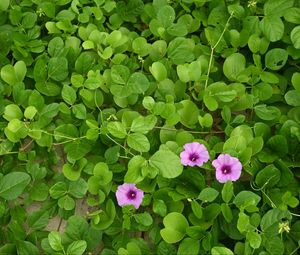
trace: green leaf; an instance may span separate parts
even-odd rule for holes
[[[296,26],[296,28],[295,26],[291,32],[290,37],[291,35],[291,40],[293,44],[296,49],[300,49],[300,26]]]
[[[279,170],[273,165],[269,165],[259,171],[255,178],[255,181],[259,188],[260,187],[269,188],[274,186],[280,181],[280,177],[281,175]]]
[[[81,172],[76,169],[74,169],[72,165],[68,163],[67,163],[63,165],[63,167],[62,171],[65,177],[70,180],[73,181],[75,181],[79,179]]]
[[[234,193],[233,192],[233,183],[231,181],[227,181],[224,185],[222,189],[222,193],[221,191],[223,201],[226,203],[229,203],[232,198]]]
[[[23,241],[19,240],[21,241],[17,241],[16,248],[17,248],[17,252],[18,254],[27,255],[39,254],[39,250],[35,245],[28,241]]]
[[[47,223],[48,225],[50,214],[49,216],[49,211],[45,210],[41,210],[31,213],[28,217],[28,223],[30,228],[34,230],[37,230],[42,229],[47,226]]]
[[[222,203],[221,206],[221,211],[224,217],[224,218],[228,224],[229,223],[232,222],[233,218],[233,216],[232,211],[229,205],[225,203]]]
[[[48,76],[54,80],[57,81],[62,81],[66,79],[68,75],[68,60],[64,57],[54,57],[50,59],[48,65]]]
[[[87,247],[87,242],[84,240],[77,240],[79,241],[74,241],[68,246],[67,250],[67,254],[70,255],[82,255],[86,249]]]
[[[261,235],[258,233],[253,231],[249,231],[246,235],[246,238],[249,242],[250,246],[254,249],[258,249],[260,247],[262,240]]]
[[[200,240],[196,240],[191,238],[186,238],[180,243],[179,248],[177,254],[178,255],[187,255],[185,254],[193,255],[197,255],[199,254],[200,244]]]
[[[234,199],[233,202],[238,208],[244,208],[246,205],[246,210],[247,208],[247,206],[255,206],[260,202],[261,198],[261,197],[254,193],[250,191],[246,191],[246,190],[238,193]]]
[[[51,57],[60,57],[62,54],[64,50],[64,42],[61,37],[56,37],[49,41],[48,46],[48,52]]]
[[[170,6],[169,5],[165,5],[159,10],[157,14],[157,18],[161,25],[165,28],[169,27],[173,22],[175,19],[175,13],[174,9]]]
[[[150,144],[148,138],[144,135],[140,133],[132,133],[128,135],[127,140],[128,146],[133,149],[140,152],[146,152],[150,150]]]
[[[125,85],[126,84],[128,79],[130,75],[130,71],[128,67],[121,65],[113,65],[111,69],[111,78],[114,83]]]
[[[48,235],[48,237],[49,243],[52,249],[56,251],[60,251],[63,250],[62,242],[60,233],[57,231],[51,231]]]
[[[272,255],[283,255],[285,252],[285,246],[282,240],[279,236],[272,236],[274,237],[270,237],[266,238],[265,244],[264,245],[267,251]]]
[[[280,110],[276,107],[272,106],[268,106],[264,104],[260,105],[258,105],[254,107],[255,112],[258,117],[263,120],[272,120],[279,119],[279,118],[281,114]]]
[[[27,71],[26,64],[23,62],[25,61],[17,61],[14,66],[10,65],[11,64],[3,66],[1,70],[1,78],[7,83],[12,86],[17,83],[20,82],[22,82],[25,77]]]
[[[170,212],[163,220],[163,224],[166,227],[159,231],[163,239],[168,243],[175,243],[181,241],[184,236],[186,232],[186,228],[189,226],[188,222],[185,217],[181,214],[176,212]]]
[[[285,136],[281,135],[274,135],[276,136],[272,136],[267,142],[267,146],[280,157],[282,158],[283,157],[288,153],[288,142]]]
[[[131,126],[130,130],[133,132],[137,132],[145,134],[152,130],[155,126],[157,122],[157,117],[153,115],[149,115],[145,117],[144,116],[140,116],[134,119],[131,125]]]
[[[139,72],[134,72],[129,78],[127,83],[127,87],[132,93],[141,94],[145,92],[146,92],[150,85],[150,83],[147,78],[143,73]]]
[[[130,183],[138,183],[144,179],[144,178],[141,171],[142,167],[146,165],[146,159],[141,156],[137,155],[130,159],[129,163],[128,164],[128,169],[125,175],[124,180],[125,182]]]
[[[66,195],[58,199],[58,206],[63,209],[67,210],[71,210],[74,209],[76,204],[75,203],[74,199],[69,196],[70,195]]]
[[[113,121],[114,122],[109,122],[107,126],[108,131],[114,136],[121,139],[125,138],[127,134],[125,126],[121,122]]]
[[[55,199],[57,199],[65,195],[66,193],[67,195],[67,187],[66,183],[62,182],[58,182],[54,184],[49,190],[50,196]]]
[[[160,62],[154,62],[153,61],[152,66],[149,67],[149,69],[154,78],[158,81],[161,81],[166,79],[167,77],[167,70],[165,66]]]
[[[208,188],[210,187],[203,189],[200,193],[198,197],[198,199],[199,199],[203,202],[211,202],[215,200],[219,194],[219,193],[216,189],[212,188]]]
[[[197,218],[201,219],[203,215],[203,211],[201,205],[195,200],[194,199],[191,203],[191,207],[194,214]]]
[[[84,179],[80,178],[79,180],[72,182],[69,184],[69,188],[68,193],[72,196],[76,198],[83,198],[86,193],[88,189],[88,185]]]
[[[11,200],[15,199],[20,195],[21,195],[31,180],[30,176],[26,173],[22,172],[11,172],[13,173],[9,173],[0,179],[0,197],[1,197],[7,200]]]
[[[7,10],[9,6],[10,0],[4,0],[0,2],[0,11],[6,11]]]
[[[21,120],[23,116],[23,114],[21,110],[18,105],[14,104],[10,104],[5,106],[3,118],[7,120],[8,121],[12,121],[10,120],[16,119]]]
[[[150,157],[149,162],[150,166],[151,166],[157,169],[162,176],[166,178],[174,178],[178,176],[182,173],[183,169],[183,167],[178,156],[172,152],[167,150],[159,150]]]
[[[70,105],[73,105],[75,103],[76,99],[76,93],[72,87],[67,85],[64,85],[61,92],[62,93],[62,97],[64,101]]]
[[[278,48],[274,48],[267,52],[266,56],[265,57],[265,61],[266,67],[272,70],[278,70],[282,68],[285,65],[288,58],[288,53],[286,50]]]
[[[269,41],[274,42],[279,40],[283,37],[284,31],[284,24],[279,16],[265,16],[260,22],[260,27],[263,33]]]
[[[162,217],[164,217],[165,216],[167,212],[167,208],[166,203],[162,200],[158,199],[154,199],[153,204],[153,212],[161,216]]]
[[[211,254],[214,255],[234,255],[234,253],[229,249],[225,247],[220,247],[216,246],[211,249]]]
[[[139,224],[147,227],[151,226],[153,222],[153,220],[151,216],[148,212],[144,212],[144,213],[135,214],[134,217],[135,221]]]
[[[96,164],[93,170],[93,174],[97,177],[97,179],[99,182],[99,184],[104,185],[108,184],[112,180],[113,174],[109,169],[107,164],[103,162],[100,162]]]
[[[184,38],[182,37],[177,37],[169,43],[168,50],[167,48],[168,57],[172,60],[174,64],[178,65],[179,64],[183,64],[186,62],[190,62],[194,59],[194,55],[193,50],[195,45],[193,40]]]
[[[26,107],[26,108],[24,112],[24,117],[28,119],[33,119],[37,112],[38,112],[36,108],[33,106],[30,106]]]
[[[241,72],[245,70],[246,60],[244,56],[242,54],[238,53],[234,53],[225,59],[225,61],[223,65],[223,71],[226,77],[230,80],[237,81],[239,80],[238,77]]]
[[[200,113],[198,108],[196,104],[190,100],[184,100],[182,101],[176,105],[177,111],[180,117],[180,122],[185,126],[189,128],[193,128],[198,121],[198,117]]]
[[[284,15],[287,10],[291,8],[294,4],[294,0],[279,0],[275,1],[269,0],[264,4],[264,14],[267,16],[276,16],[280,17]]]

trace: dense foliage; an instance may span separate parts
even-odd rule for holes
[[[120,255],[130,254],[187,255],[205,254],[222,255],[269,255],[298,254],[300,243],[299,195],[300,161],[300,2],[296,0],[123,0],[0,0],[0,217],[0,254],[15,255],[56,254],[79,255],[83,254]],[[231,171],[218,165],[222,157],[228,157],[238,168],[242,163],[242,172],[227,181],[216,176],[216,171]],[[209,155],[198,164],[192,164],[202,155],[194,154],[191,158],[182,152],[191,143],[208,151]],[[130,206],[124,192],[141,200]]]

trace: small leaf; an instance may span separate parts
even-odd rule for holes
[[[198,197],[201,201],[206,202],[211,202],[215,200],[219,194],[219,193],[216,189],[212,188],[208,188],[210,187],[203,189],[200,193]]]

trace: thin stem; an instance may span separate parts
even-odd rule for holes
[[[211,50],[209,62],[207,74],[207,77],[205,83],[205,89],[207,88],[208,84],[209,77],[212,66],[213,56],[215,48],[216,48],[221,41],[226,30],[232,17],[233,17],[234,12],[232,12],[229,17],[222,32],[215,45],[213,46],[211,46]]]
[[[131,155],[133,156],[137,156],[131,152],[125,147],[119,143],[111,137],[110,136],[106,134],[107,139],[108,138],[116,144],[118,145]]]
[[[290,254],[291,255],[295,254],[300,247],[299,245],[297,248],[293,250]]]

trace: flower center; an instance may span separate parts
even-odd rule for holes
[[[136,191],[132,190],[129,190],[127,194],[127,198],[131,200],[135,199],[136,197]]]
[[[231,167],[229,165],[225,165],[221,167],[221,170],[223,174],[230,174],[231,172]]]
[[[199,159],[199,155],[196,153],[192,153],[191,155],[190,153],[189,160],[193,162],[194,162]]]

